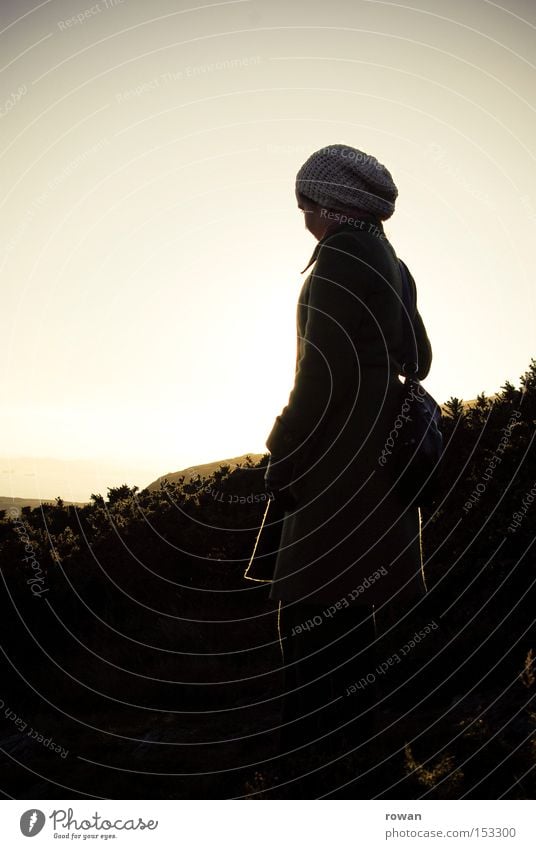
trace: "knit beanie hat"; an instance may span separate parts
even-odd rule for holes
[[[390,173],[376,158],[357,149],[339,144],[323,147],[311,155],[299,170],[296,179],[296,197],[302,195],[328,208],[336,209],[340,206],[355,207],[366,210],[381,219],[387,219],[393,214],[398,191]]]

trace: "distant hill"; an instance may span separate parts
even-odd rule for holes
[[[22,507],[29,506],[36,509],[45,503],[54,504],[56,500],[55,498],[49,499],[41,499],[16,497],[0,496],[0,510],[6,510],[11,507],[16,507],[20,510]],[[64,501],[65,506],[72,505],[81,507],[88,502],[82,502]]]
[[[221,465],[228,465],[233,469],[240,465],[244,465],[249,457],[253,465],[256,465],[264,455],[250,453],[233,458],[215,461],[209,463],[193,466],[183,470],[168,473],[160,477],[145,488],[151,491],[156,490],[160,488],[160,483],[166,479],[171,483],[178,482],[183,475],[186,483],[199,474],[203,477],[207,477],[217,471]]]
[[[92,458],[63,458],[51,456],[0,455],[0,499],[12,503],[13,497],[22,499],[24,503],[33,506],[46,502],[54,502],[57,496],[61,496],[65,503],[88,503],[92,493],[106,493],[107,488],[120,486],[125,483],[132,485],[153,479],[161,470],[161,465],[133,458],[129,459],[123,458],[111,460],[105,456]]]
[[[225,459],[195,466],[189,467],[185,469],[167,473],[145,487],[151,491],[159,489],[160,482],[166,478],[171,482],[178,481],[183,475],[186,482],[198,474],[202,476],[209,476],[222,465],[228,465],[233,469],[239,464],[245,464],[248,456],[255,466],[264,454],[252,453],[229,459]],[[16,497],[0,495],[0,510],[6,510],[10,507],[16,506],[20,509],[25,506],[37,508],[44,503],[55,503],[57,496],[49,498]],[[109,486],[119,485],[128,479],[132,480],[132,474],[124,476],[121,480],[117,479],[109,481]],[[89,501],[70,501],[64,499],[64,505],[82,506],[89,503]],[[95,485],[88,491],[100,492],[104,493],[106,488]],[[54,483],[59,495],[64,488],[59,480]]]

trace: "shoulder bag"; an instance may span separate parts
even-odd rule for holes
[[[416,313],[416,304],[411,291],[405,264],[398,260],[402,281],[402,290],[403,302],[406,314],[411,323],[410,334],[405,337],[403,372],[405,376],[403,400],[393,438],[394,444],[392,454],[387,463],[392,468],[396,487],[407,503],[421,507],[431,508],[437,498],[439,480],[438,467],[443,451],[442,417],[440,408],[435,400],[422,385],[417,377],[418,367],[418,350],[413,323]]]

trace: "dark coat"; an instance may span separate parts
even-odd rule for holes
[[[291,456],[295,463],[290,491],[298,503],[295,511],[286,513],[270,596],[274,600],[327,603],[341,609],[354,602],[381,605],[390,599],[396,609],[411,603],[426,593],[422,561],[419,508],[407,508],[393,487],[388,465],[382,467],[378,461],[404,400],[402,332],[402,285],[396,255],[379,222],[361,221],[361,229],[345,224],[318,242],[307,268],[315,263],[300,292],[297,310],[297,349],[295,382],[287,404],[277,418],[266,443],[273,460]],[[419,356],[419,379],[427,376],[433,356],[422,318],[417,312],[415,327]]]

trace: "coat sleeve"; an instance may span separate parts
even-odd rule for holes
[[[337,403],[344,394],[349,392],[359,370],[358,356],[355,347],[355,335],[363,309],[363,303],[368,287],[368,271],[356,257],[356,241],[351,235],[336,232],[322,243],[310,281],[307,315],[301,352],[297,361],[294,385],[287,404],[277,418],[266,442],[268,450],[278,457],[286,456],[314,438],[330,406]]]
[[[408,268],[407,270],[410,282],[413,289],[413,295],[416,313],[413,320],[418,356],[418,362],[419,366],[417,376],[418,380],[424,380],[429,373],[432,362],[432,350],[430,341],[422,318],[418,310],[417,301],[417,291],[415,281]]]

